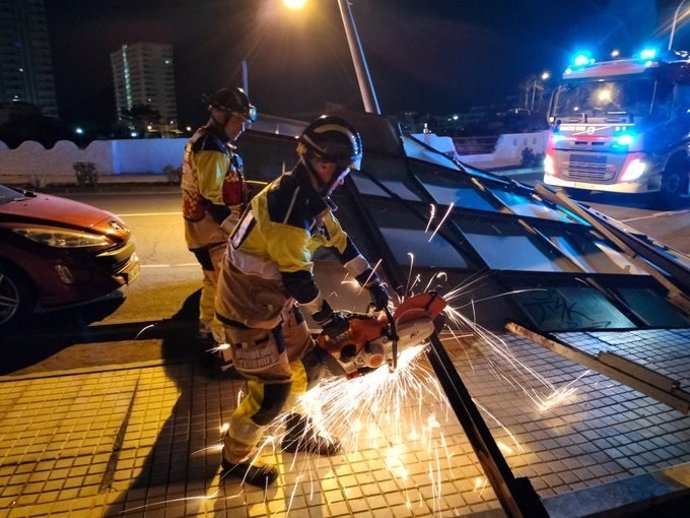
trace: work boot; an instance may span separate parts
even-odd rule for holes
[[[223,458],[221,464],[223,476],[230,476],[240,480],[245,483],[259,487],[265,487],[271,484],[278,478],[279,472],[278,468],[274,465],[255,462],[243,461],[245,462],[232,463]]]
[[[282,451],[293,453],[300,452],[306,452],[326,456],[336,455],[341,449],[341,443],[337,440],[324,437],[319,434],[311,418],[294,413],[287,415],[285,422],[285,427],[286,431],[281,444]]]

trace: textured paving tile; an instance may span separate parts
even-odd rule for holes
[[[446,402],[423,356],[411,376],[399,380],[396,386],[381,384],[368,393],[360,388],[345,418],[328,423],[345,444],[345,453],[329,458],[282,454],[266,447],[263,458],[281,465],[280,482],[266,491],[219,478],[221,428],[237,402],[242,383],[236,380],[210,380],[191,364],[0,382],[0,516],[225,516],[241,517],[286,516],[445,516],[498,508],[498,502],[457,419]],[[446,346],[516,477],[528,476],[541,497],[548,497],[690,461],[690,419],[647,397],[520,338],[508,335],[500,337],[446,342]],[[687,336],[673,332],[663,340],[672,349],[648,352],[669,363]],[[605,335],[606,347],[624,346],[627,342],[616,335]],[[652,339],[643,335],[631,340],[636,351],[643,351],[639,342]],[[576,336],[585,345],[595,337]],[[338,398],[347,397],[350,384]]]

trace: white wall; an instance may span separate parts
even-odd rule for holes
[[[463,163],[482,169],[493,169],[505,167],[518,166],[522,163],[522,151],[526,148],[531,148],[534,154],[545,154],[548,130],[536,132],[530,133],[504,134],[499,136],[493,152],[484,154],[458,154],[451,137],[441,137],[431,133],[427,134],[414,134],[413,136],[448,156],[455,157]]]
[[[163,170],[166,165],[177,167],[181,165],[186,138],[175,139],[152,139],[93,141],[83,150],[70,141],[59,141],[51,149],[46,149],[40,144],[34,141],[26,141],[15,149],[8,149],[4,143],[0,142],[0,183],[23,183],[30,182],[42,185],[76,180],[72,165],[75,161],[94,162],[100,176],[136,174],[163,174]]]
[[[184,138],[175,139],[153,139],[131,140],[110,140],[112,153],[111,174],[140,174],[161,173],[166,164],[176,167],[181,166],[185,144],[188,139]]]
[[[524,148],[531,148],[534,154],[545,154],[546,146],[548,135],[548,130],[538,132],[530,133],[504,134],[500,135],[493,153],[487,154],[459,155],[460,161],[469,165],[482,169],[488,169],[515,166],[519,166],[522,162],[522,153]]]
[[[83,150],[70,141],[60,141],[48,150],[35,141],[25,141],[17,149],[10,149],[0,141],[0,183],[30,183],[42,185],[75,181],[73,162],[94,162],[101,177],[134,174],[162,174],[166,165],[177,167],[181,165],[186,138],[170,139],[152,139],[93,141]],[[482,169],[518,166],[522,163],[522,150],[528,146],[535,153],[544,153],[548,131],[534,133],[500,135],[494,153],[474,155],[456,155],[459,160],[469,165]],[[456,151],[450,137],[441,137],[431,134],[421,134],[415,136],[450,157]]]

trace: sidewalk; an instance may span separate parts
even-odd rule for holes
[[[198,516],[259,517],[267,516],[374,517],[501,515],[499,505],[465,436],[421,354],[410,368],[401,368],[396,376],[374,374],[330,386],[333,404],[350,403],[340,409],[338,420],[328,420],[329,431],[343,440],[345,453],[329,458],[279,453],[268,443],[262,457],[281,466],[280,480],[266,491],[222,478],[219,471],[221,429],[237,401],[241,380],[212,378],[197,364],[153,362],[84,371],[0,378],[0,517],[79,516],[175,517]],[[657,517],[686,515],[660,513],[649,506],[690,488],[690,431],[690,419],[656,401],[567,360],[524,339],[505,335],[503,346],[476,339],[445,344],[516,477],[529,477],[552,517],[586,516],[599,511],[605,516],[635,516],[634,512],[655,512]],[[513,360],[504,362],[495,347],[509,349]],[[518,367],[519,363],[533,367],[532,374]],[[558,387],[557,398],[546,399]]]
[[[121,174],[117,175],[111,174],[108,175],[104,174],[99,175],[96,186],[91,186],[79,187],[75,175],[54,175],[43,177],[40,181],[43,185],[36,185],[39,179],[27,177],[26,175],[16,175],[0,174],[0,184],[12,185],[36,189],[48,189],[74,188],[84,191],[96,189],[103,186],[110,186],[134,184],[137,185],[172,185],[168,178],[165,174],[155,174]]]

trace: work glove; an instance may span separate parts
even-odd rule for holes
[[[369,290],[373,306],[378,310],[383,310],[388,306],[389,298],[387,291],[383,283],[376,273],[372,272],[371,267],[355,277],[360,285]]]
[[[389,296],[385,287],[382,282],[376,282],[367,287],[370,293],[372,303],[376,310],[382,310],[388,307],[389,300]]]
[[[312,317],[317,324],[322,328],[323,332],[332,339],[334,339],[344,333],[349,329],[349,324],[342,312],[337,311],[333,311],[328,302],[324,300],[321,310],[313,314]]]

